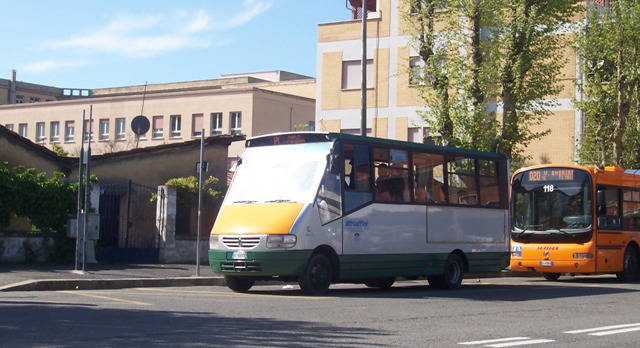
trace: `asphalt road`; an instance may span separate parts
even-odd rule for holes
[[[608,276],[594,277],[563,278],[558,282],[549,282],[533,278],[512,278],[465,280],[463,288],[453,291],[435,290],[425,286],[426,281],[399,282],[387,291],[372,290],[359,285],[334,285],[326,297],[303,297],[297,286],[267,285],[254,287],[249,294],[234,293],[223,287],[139,288],[116,290],[30,292],[0,293],[0,347],[105,346],[150,346],[321,347],[325,346],[358,347],[392,346],[415,347],[640,347],[640,284],[623,284]]]

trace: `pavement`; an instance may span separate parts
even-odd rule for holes
[[[88,264],[85,272],[74,271],[74,265],[22,264],[0,264],[0,292],[7,291],[38,291],[114,289],[140,287],[200,286],[225,286],[224,278],[213,273],[207,264],[200,265],[200,276],[196,277],[196,266],[189,264]],[[540,274],[503,271],[502,272],[475,274],[465,274],[465,279],[525,276],[538,276]]]
[[[200,276],[196,277],[196,266],[187,264],[88,264],[85,272],[74,271],[74,265],[20,264],[0,264],[0,291],[35,291],[68,290],[111,289],[138,287],[193,286],[220,286],[225,285],[223,276],[214,275],[207,264],[200,266]]]

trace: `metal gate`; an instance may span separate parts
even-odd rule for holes
[[[109,183],[100,185],[101,190],[99,206],[100,220],[100,238],[98,242],[97,257],[99,262],[112,263],[157,263],[159,254],[159,236],[156,225],[156,203],[151,201],[151,197],[156,192],[156,188],[139,184],[130,181],[123,183]]]

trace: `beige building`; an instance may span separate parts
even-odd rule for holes
[[[407,6],[402,0],[368,0],[369,7],[374,12],[369,12],[367,23],[367,116],[368,134],[385,138],[421,142],[425,133],[430,132],[416,111],[423,110],[417,89],[410,84],[409,73],[410,65],[415,64],[418,58],[418,53],[413,46],[400,11]],[[360,17],[359,0],[348,0],[357,9],[352,12],[345,11],[346,21],[318,25],[316,120],[316,130],[358,133],[360,128],[361,70],[362,46],[361,42],[362,26]],[[579,75],[575,52],[568,47],[565,54],[569,62],[562,73],[564,90],[557,96],[558,105],[552,109],[553,113],[539,129],[552,129],[549,135],[530,144],[527,154],[531,156],[531,163],[539,163],[544,156],[554,163],[574,162],[576,147],[574,139],[581,139],[582,115],[572,104],[572,98],[578,97],[572,81]],[[500,115],[499,106],[494,105],[494,110]]]
[[[36,85],[32,94],[27,94],[26,84],[15,80],[0,80],[6,86],[4,96],[7,103],[0,106],[0,124],[37,143],[50,147],[55,143],[73,156],[79,153],[83,111],[87,117],[84,139],[88,138],[88,119],[91,106],[93,118],[92,131],[92,150],[94,154],[99,154],[157,145],[188,141],[199,137],[203,128],[206,136],[224,134],[242,134],[248,137],[275,132],[288,131],[296,129],[313,129],[315,109],[315,79],[305,76],[282,71],[273,71],[243,74],[223,75],[220,79],[85,90],[68,90]],[[130,128],[133,117],[144,114],[150,122],[150,129],[144,136],[137,138]],[[244,149],[244,142],[238,141],[229,146],[229,167]],[[38,95],[40,100],[33,102],[11,103],[12,95],[19,96]],[[44,91],[40,94],[35,93],[38,88]]]

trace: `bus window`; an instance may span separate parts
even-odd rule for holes
[[[444,155],[421,153],[413,153],[414,180],[414,202],[419,203],[438,204],[442,204],[446,203],[446,197],[444,189],[444,178],[443,174],[444,160]]]
[[[448,161],[448,184],[449,202],[450,204],[469,205],[478,205],[478,195],[476,187],[476,180],[474,159],[462,157],[451,157]]]
[[[328,169],[324,174],[318,193],[317,200],[317,204],[320,216],[321,222],[323,225],[340,217],[342,212],[340,188],[340,175],[332,174]]]
[[[597,222],[599,228],[608,229],[620,229],[619,188],[605,187],[600,187],[598,190],[598,215]]]
[[[409,177],[409,161],[407,152],[393,149],[374,148],[373,153],[373,159],[375,175],[375,183],[374,187],[375,193],[375,200],[381,202],[387,202],[406,203],[410,202]]]
[[[345,162],[344,166],[345,188],[345,200],[344,204],[346,213],[365,204],[372,200],[373,194],[371,191],[370,174],[371,170],[370,163],[369,149],[367,145],[351,144],[343,144],[343,157]]]
[[[624,189],[623,194],[623,228],[626,230],[640,230],[640,191]]]
[[[479,168],[479,183],[480,205],[487,207],[499,208],[501,206],[500,201],[500,196],[496,166],[496,161],[484,160],[478,160]]]

